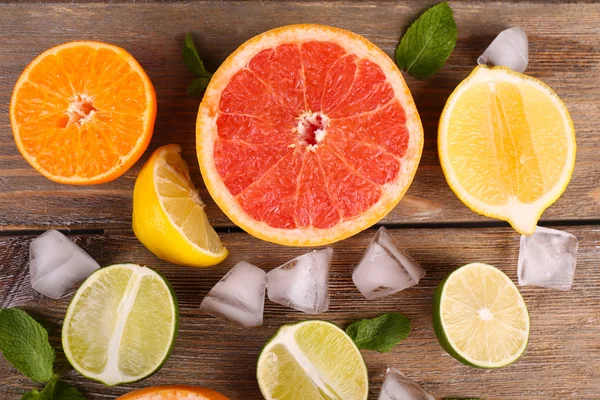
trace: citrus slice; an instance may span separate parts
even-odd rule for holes
[[[13,91],[10,107],[11,123],[16,144],[23,157],[39,172],[51,180],[65,184],[86,185],[107,182],[117,178],[127,171],[145,151],[152,136],[156,113],[156,96],[152,83],[138,62],[127,52],[121,48],[105,43],[90,41],[79,41],[62,44],[47,50],[30,63],[20,76]]]
[[[344,239],[370,226],[386,215],[400,200],[413,179],[422,152],[423,140],[422,126],[414,102],[401,74],[392,60],[382,51],[363,37],[341,29],[316,25],[292,25],[266,32],[244,43],[225,61],[212,78],[199,109],[196,131],[198,158],[205,183],[214,200],[232,221],[254,236],[276,243],[298,246],[318,246]]]
[[[442,347],[455,358],[465,364],[481,368],[499,368],[514,362],[523,354],[527,345],[530,329],[530,321],[526,305],[516,286],[502,271],[490,265],[479,263],[473,263],[464,266],[451,273],[437,288],[434,298],[433,315],[435,332]]]
[[[181,147],[175,143],[158,148],[140,171],[134,188],[132,225],[136,238],[158,257],[175,264],[193,266],[209,266],[217,264],[226,258],[228,251],[222,244],[217,234],[210,224],[204,211],[204,205],[190,178],[188,166],[180,155]]]
[[[564,192],[573,172],[576,149],[574,128],[568,111],[558,96],[547,86],[538,80],[503,67],[490,68],[479,65],[455,90],[448,99],[440,120],[438,142],[440,161],[449,185],[462,202],[474,211],[484,215],[508,221],[521,234],[532,235],[542,213]]]
[[[70,304],[65,317],[62,332],[62,343],[65,354],[72,366],[81,374],[89,378],[111,386],[143,379],[159,370],[166,361],[175,342],[178,328],[178,305],[176,296],[167,280],[152,269],[134,264],[116,264],[97,270],[81,285]]]
[[[325,321],[313,320],[282,326],[266,345],[259,357],[257,368],[257,378],[263,396],[268,400],[363,400],[368,398],[368,381],[367,370],[360,352],[349,336],[335,325]]]
[[[118,400],[203,400],[229,400],[228,398],[213,390],[205,388],[181,385],[175,385],[171,386],[162,386],[152,387],[136,390],[118,398]]]

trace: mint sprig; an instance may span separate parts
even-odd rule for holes
[[[24,375],[36,382],[47,382],[53,377],[53,363],[55,359],[55,353],[48,341],[48,333],[42,326],[25,312],[16,308],[9,309],[0,309],[0,349],[5,359],[9,362]]]
[[[451,54],[456,44],[458,33],[452,10],[447,2],[442,2],[428,9],[411,25],[402,38],[396,50],[396,61],[399,67],[417,79],[427,79],[441,69]]]
[[[212,74],[206,70],[195,45],[192,34],[188,33],[186,36],[183,49],[183,60],[184,62],[192,72],[200,77],[191,82],[187,89],[188,94],[195,97],[199,97],[209,84]]]
[[[361,320],[352,324],[346,329],[346,333],[350,336],[358,348],[382,352],[388,352],[401,341],[407,338],[411,327],[411,320],[399,313],[388,313],[375,318]]]
[[[27,392],[22,396],[21,400],[85,400],[85,397],[73,386],[66,382],[59,380],[56,378],[46,385],[46,387],[40,392],[34,389]]]
[[[41,392],[34,389],[27,392],[22,396],[22,400],[86,400],[76,388],[65,382],[59,380],[59,375],[54,371],[55,352],[48,340],[48,332],[34,319],[23,310],[15,308],[0,309],[0,349],[5,359],[24,375],[39,383],[49,382]]]

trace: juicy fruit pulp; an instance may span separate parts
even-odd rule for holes
[[[359,351],[346,333],[331,323],[316,320],[283,326],[271,340],[267,343],[258,360],[257,377],[262,394],[266,399],[291,400],[365,400],[368,395],[368,379],[366,367]]]
[[[174,385],[172,386],[160,386],[141,389],[131,392],[118,398],[118,400],[193,400],[230,400],[221,394],[210,389],[183,385]]]
[[[69,361],[76,370],[87,377],[109,385],[116,385],[143,379],[159,369],[166,360],[175,341],[178,324],[178,307],[175,295],[167,281],[152,269],[133,264],[118,264],[99,269],[84,282],[74,297],[67,311],[63,326],[62,342],[65,353]]]
[[[376,222],[395,206],[412,180],[422,148],[422,130],[414,104],[400,73],[387,56],[362,37],[338,29],[311,25],[280,28],[258,36],[240,47],[223,65],[212,80],[199,112],[197,132],[198,154],[205,182],[217,202],[232,220],[256,236],[283,244],[323,244],[349,236]]]
[[[517,360],[525,350],[528,341],[530,326],[528,311],[521,295],[511,280],[503,272],[488,264],[474,263],[462,267],[451,274],[439,285],[434,300],[434,327],[439,340],[446,351],[463,363],[482,368],[500,368]]]
[[[461,200],[474,210],[488,216],[508,220],[518,232],[531,235],[543,210],[557,199],[566,187],[571,176],[575,159],[575,141],[573,125],[564,104],[551,89],[536,79],[502,68],[478,67],[455,91],[449,99],[440,121],[439,148],[442,165],[449,184]]]
[[[217,234],[210,224],[204,211],[202,202],[189,175],[188,166],[180,156],[181,149],[179,145],[171,144],[157,149],[142,169],[136,181],[133,197],[133,230],[137,238],[158,257],[176,264],[192,266],[210,266],[219,263],[227,256],[228,252],[223,246]]]
[[[92,184],[106,182],[119,177],[133,165],[145,150],[151,138],[156,114],[156,98],[152,84],[142,68],[131,55],[119,47],[99,42],[71,42],[53,48],[40,55],[24,70],[15,86],[10,107],[11,123],[16,143],[21,153],[34,168],[50,179],[58,182],[72,184]]]

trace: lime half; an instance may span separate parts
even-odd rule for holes
[[[313,400],[324,399],[347,400],[363,400],[368,398],[368,381],[367,370],[359,350],[348,335],[338,327],[328,322],[315,320],[282,326],[265,346],[259,358],[257,368],[257,378],[263,396],[268,400]]]
[[[434,298],[433,315],[435,332],[442,347],[455,358],[465,364],[481,368],[498,368],[513,363],[523,354],[527,345],[530,329],[529,315],[524,300],[514,283],[500,270],[490,265],[479,263],[473,263],[464,266],[451,273],[438,287]]]
[[[160,369],[167,359],[176,339],[178,324],[178,306],[176,297],[167,280],[152,269],[134,264],[118,264],[99,269],[86,280],[76,293],[67,311],[62,330],[62,342],[65,354],[72,366],[82,375],[111,386],[143,379]]]

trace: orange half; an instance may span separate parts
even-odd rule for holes
[[[294,246],[317,246],[344,239],[376,223],[396,205],[412,182],[422,152],[423,130],[413,99],[398,68],[384,52],[363,37],[342,29],[316,25],[292,25],[266,32],[246,42],[229,57],[213,76],[200,107],[197,122],[197,153],[204,181],[214,200],[231,220],[251,234],[267,241]]]
[[[18,79],[11,98],[10,111],[11,124],[17,147],[29,164],[46,177],[56,182],[79,185],[97,184],[110,181],[122,175],[138,160],[148,146],[152,135],[156,113],[156,96],[152,83],[138,62],[122,48],[105,43],[89,41],[78,41],[63,44],[47,50],[30,63]]]
[[[161,386],[145,388],[131,392],[118,398],[118,400],[193,400],[229,400],[228,398],[221,394],[210,389],[183,385],[175,385],[171,386]]]

